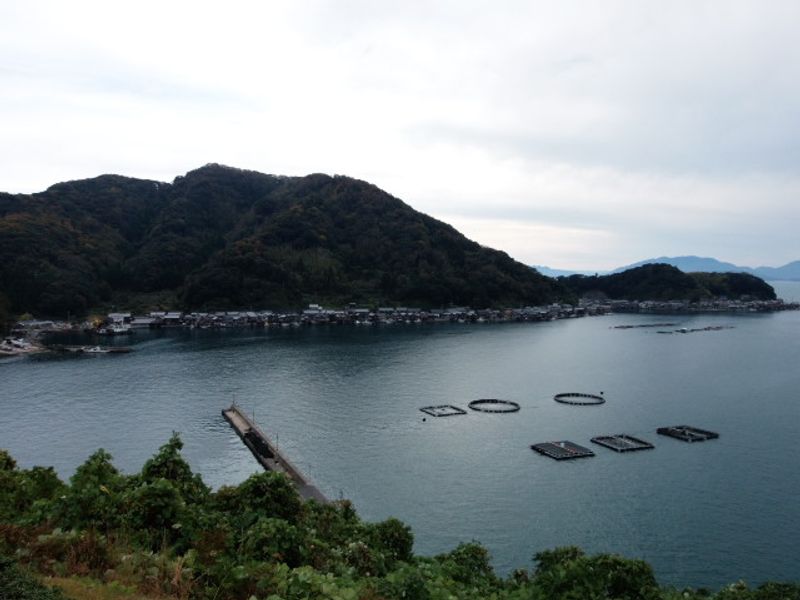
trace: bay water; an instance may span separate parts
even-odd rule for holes
[[[211,487],[240,483],[259,466],[219,413],[234,400],[249,412],[294,463],[331,499],[348,498],[369,521],[395,516],[412,526],[418,554],[446,552],[462,541],[478,540],[489,549],[500,574],[530,565],[536,551],[575,543],[590,552],[613,552],[650,561],[661,584],[716,587],[735,581],[800,580],[796,549],[800,525],[800,311],[769,314],[673,316],[617,315],[539,323],[312,327],[295,329],[143,332],[123,342],[134,346],[132,354],[89,357],[34,356],[0,361],[0,447],[8,449],[22,467],[51,464],[65,479],[99,446],[109,450],[121,471],[134,472],[177,430],[185,441],[184,456]],[[433,418],[419,411],[422,406],[448,404],[463,407],[478,397],[517,401],[522,410],[513,414],[483,414]],[[595,450],[595,458],[558,462],[532,452],[530,444],[567,439]],[[655,450],[619,454],[590,443],[591,436],[628,433],[655,443]],[[720,439],[691,444],[656,435],[656,427],[685,424],[720,432]],[[554,393],[602,391],[607,402],[600,406],[569,406],[553,402]],[[780,297],[800,300],[800,283],[776,283]],[[657,331],[718,326],[731,328],[668,336]],[[615,326],[671,323],[671,325],[624,329]]]

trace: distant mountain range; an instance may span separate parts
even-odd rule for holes
[[[691,256],[668,257],[664,256],[648,259],[607,271],[574,271],[555,269],[538,265],[534,267],[542,274],[551,277],[569,276],[576,274],[592,275],[597,274],[612,274],[617,273],[648,264],[658,263],[671,265],[686,273],[703,272],[729,273],[734,272],[748,273],[769,281],[800,281],[800,260],[791,262],[780,267],[754,267],[740,266],[708,257]]]

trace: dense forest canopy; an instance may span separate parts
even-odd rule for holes
[[[534,304],[552,301],[564,295],[558,284],[501,253],[472,242],[448,225],[416,211],[373,185],[342,176],[279,177],[208,164],[169,184],[110,175],[54,185],[42,193],[30,195],[0,194],[0,285],[13,311],[58,316],[81,313],[110,299],[115,292],[148,293],[170,290],[185,309],[266,308],[297,308],[309,302],[393,304],[429,306],[466,305],[477,307]]]
[[[695,302],[715,298],[724,297],[730,299],[773,300],[776,296],[773,288],[758,277],[743,273],[684,273],[672,265],[655,263],[648,264],[621,272],[602,276],[573,275],[559,278],[560,282],[577,296],[631,300],[686,300]]]

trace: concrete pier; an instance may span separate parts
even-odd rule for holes
[[[269,440],[264,432],[234,404],[230,408],[222,410],[222,415],[250,450],[261,465],[267,470],[285,474],[293,482],[302,498],[323,503],[329,502],[325,496],[312,484],[305,477],[287,458],[280,453],[275,445]]]

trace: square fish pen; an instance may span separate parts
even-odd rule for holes
[[[429,406],[420,408],[421,411],[433,417],[441,417],[462,415],[467,414],[466,411],[456,406],[450,405],[437,405],[435,406]]]
[[[649,449],[653,449],[654,445],[646,441],[636,437],[624,434],[617,434],[619,435],[598,436],[591,439],[592,442],[606,447],[617,452],[626,452]]]
[[[566,460],[594,456],[594,453],[589,449],[565,440],[566,441],[548,442],[531,445],[532,450],[556,460]]]
[[[705,441],[718,438],[720,434],[710,431],[685,425],[680,425],[676,426],[658,428],[657,433],[687,442],[692,442]]]

